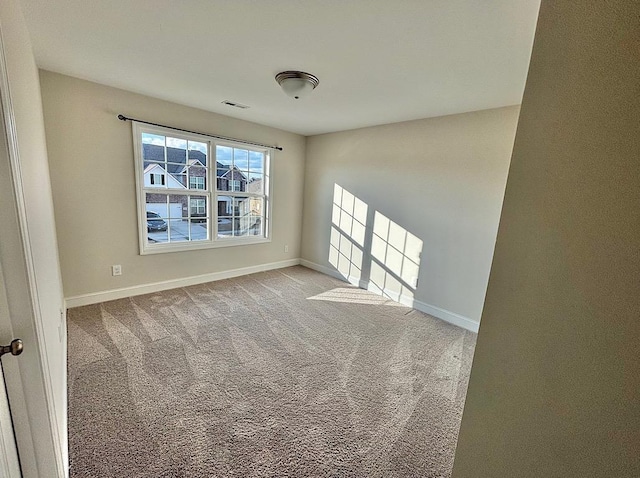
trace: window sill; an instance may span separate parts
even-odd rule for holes
[[[140,255],[148,255],[164,253],[181,252],[198,250],[245,246],[257,244],[270,243],[270,238],[259,237],[257,238],[228,239],[213,241],[205,241],[178,243],[150,244],[142,244],[140,250]]]

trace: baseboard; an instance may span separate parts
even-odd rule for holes
[[[300,259],[300,265],[350,283],[363,289],[372,291],[390,298],[395,301],[462,328],[477,333],[479,329],[479,323],[469,318],[442,308],[423,302],[412,297],[404,296],[387,289],[380,289],[365,281],[355,277],[345,277],[335,269],[328,267],[304,259]]]
[[[303,259],[301,259],[299,264],[310,269],[315,270],[322,273],[338,279],[344,281],[348,282],[363,289],[367,289],[366,281],[362,281],[358,278],[350,276],[346,277],[336,270],[336,269],[328,267]]]
[[[242,268],[187,277],[152,283],[75,296],[69,297],[65,299],[66,307],[69,308],[93,304],[166,290],[236,277],[261,272],[298,265],[302,262],[297,258],[288,260]]]
[[[469,318],[447,310],[423,302],[415,299],[411,299],[413,303],[412,307],[420,311],[467,330],[477,334],[479,329],[479,323]]]

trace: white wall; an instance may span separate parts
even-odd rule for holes
[[[42,70],[41,77],[45,121],[65,297],[78,297],[119,289],[295,259],[300,255],[300,241],[305,138],[299,135],[89,82]],[[273,154],[272,243],[143,256],[139,255],[133,151],[131,124],[117,120],[119,114],[187,129],[282,146],[284,151]],[[111,277],[111,264],[122,264],[123,276]],[[93,299],[102,300],[104,296],[94,294]],[[289,245],[289,251],[284,254],[284,245]]]
[[[310,137],[307,142],[302,258],[324,270],[337,271],[375,289],[374,282],[393,297],[399,294],[415,299],[415,305],[472,329],[480,320],[519,109],[515,106],[497,109],[393,124]],[[355,201],[357,212],[341,227],[334,211],[336,185],[346,190],[347,202]],[[387,222],[380,214],[392,221],[389,238],[382,238],[375,230]],[[350,251],[345,254],[337,253],[332,244],[340,249],[346,244]],[[414,276],[419,278],[417,289],[412,284]],[[346,259],[351,254],[351,268]]]
[[[579,2],[572,0],[543,0],[512,158],[492,270],[473,364],[453,472],[453,478],[551,477],[555,478],[640,477],[640,52],[639,1]]]
[[[2,98],[6,108],[12,107],[15,121],[13,131],[17,140],[16,161],[13,173],[22,173],[16,180],[21,183],[22,196],[3,196],[3,226],[2,263],[10,307],[16,305],[25,294],[34,293],[29,310],[22,309],[19,316],[13,314],[14,333],[25,339],[25,353],[14,362],[19,364],[25,385],[25,399],[34,433],[33,442],[40,476],[55,476],[63,473],[63,462],[66,458],[66,332],[61,314],[64,309],[56,240],[55,227],[38,75],[26,27],[19,4],[16,0],[3,0],[0,4],[0,23],[5,56],[9,94]],[[5,239],[13,240],[14,236],[20,237],[20,232],[29,245],[26,252],[12,247]],[[18,228],[13,202],[17,200],[18,206],[24,208],[27,223]],[[34,476],[33,463],[23,460],[24,476]],[[20,436],[17,441],[26,456],[31,444],[21,442]],[[42,403],[44,385],[50,403]],[[7,193],[7,184],[3,183],[3,193]],[[35,344],[34,331],[40,340]],[[58,457],[53,455],[53,446]]]

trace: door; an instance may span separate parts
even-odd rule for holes
[[[10,411],[9,403],[6,391],[3,367],[0,361],[0,476],[10,478],[21,478],[21,474],[13,426],[13,422]],[[7,302],[1,265],[0,266],[0,345],[11,342],[11,337],[6,332],[11,329],[9,319]],[[17,359],[8,353],[1,361]]]
[[[4,49],[5,31],[0,21],[0,265],[2,276],[2,284],[0,314],[0,345],[7,345],[16,335],[24,340],[25,352],[19,357],[6,356],[0,359],[2,372],[0,379],[0,476],[32,478],[41,477],[61,478],[65,476],[64,455],[55,440],[60,435],[54,427],[52,401],[47,389],[49,372],[43,345],[44,339],[38,332],[42,324],[38,315],[40,305],[38,292],[34,284],[33,255],[25,234],[27,223],[21,187],[19,149],[17,142],[16,124],[10,99]],[[0,0],[0,15],[5,13],[6,0]],[[16,452],[17,448],[19,457],[19,466]]]

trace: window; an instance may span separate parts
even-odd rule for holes
[[[151,174],[150,175],[150,184],[153,185],[160,185],[164,186],[165,184],[165,178],[164,174],[153,173]]]
[[[190,189],[199,189],[204,190],[205,188],[205,177],[191,176],[190,179]]]
[[[195,198],[197,199],[191,199],[191,215],[194,216],[204,216],[206,213],[206,201],[205,199],[201,199]]]
[[[203,136],[178,132],[168,128],[150,127],[134,121],[133,130],[135,144],[136,176],[138,203],[140,250],[142,254],[238,245],[269,241],[267,218],[269,202],[269,150],[225,141],[219,142]]]

